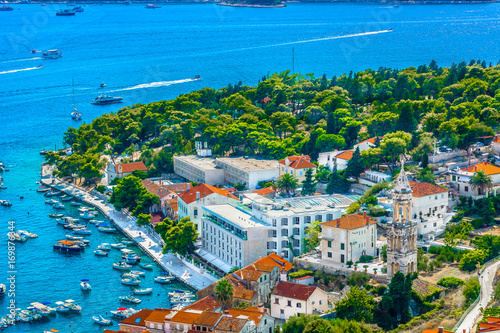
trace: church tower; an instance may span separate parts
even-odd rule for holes
[[[404,274],[413,273],[417,271],[417,238],[418,234],[416,222],[412,221],[411,213],[412,197],[412,192],[404,168],[404,163],[402,160],[401,167],[401,171],[394,183],[393,198],[393,221],[388,225],[387,248],[387,274],[389,282],[397,271]]]

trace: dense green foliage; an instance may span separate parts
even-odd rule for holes
[[[183,217],[180,221],[176,222],[166,219],[156,225],[154,229],[161,236],[165,243],[163,250],[164,253],[173,252],[181,255],[185,255],[193,252],[195,248],[194,244],[198,236],[196,230],[194,223],[187,217]]]
[[[214,289],[214,293],[217,299],[222,305],[223,309],[227,309],[230,305],[232,301],[233,297],[233,286],[229,281],[228,279],[224,278],[218,281]]]
[[[443,277],[438,281],[438,285],[443,286],[443,287],[452,289],[464,284],[464,281],[458,278],[454,277]]]
[[[114,205],[115,209],[120,210],[123,208],[127,208],[136,217],[142,214],[147,214],[150,207],[155,204],[159,204],[159,197],[149,192],[143,185],[140,178],[133,176],[135,175],[130,175],[120,180],[118,185],[115,187],[110,199],[110,202]]]
[[[467,280],[466,280],[463,291],[463,294],[466,300],[466,303],[469,304],[476,300],[480,293],[480,285],[478,280],[477,277],[472,277]]]
[[[371,327],[363,323],[357,322],[353,320],[337,319],[329,320],[323,319],[316,315],[309,316],[301,315],[296,316],[291,316],[281,327],[281,331],[279,326],[275,327],[275,332],[286,333],[302,333],[306,332],[311,333],[372,333],[373,331]]]
[[[372,296],[368,296],[366,290],[359,289],[359,286],[353,286],[343,299],[335,304],[335,309],[337,313],[338,318],[365,322],[370,323],[373,318],[373,310],[376,304]]]
[[[308,270],[300,269],[296,272],[293,272],[287,275],[291,279],[299,278],[305,276],[309,276],[307,275],[313,276],[314,274],[314,272]]]

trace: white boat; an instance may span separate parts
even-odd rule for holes
[[[81,203],[80,203],[76,201],[71,201],[70,204],[72,206],[81,206]]]
[[[65,209],[65,206],[60,202],[59,202],[52,207],[55,209]]]
[[[46,317],[50,315],[51,313],[51,312],[47,307],[40,303],[34,302],[36,303],[31,303],[32,307],[30,307],[27,309],[34,311],[39,314],[43,317]]]
[[[174,278],[175,277],[168,275],[164,275],[166,276],[161,276],[155,277],[154,281],[161,284],[166,284],[171,282]]]
[[[64,305],[64,302],[58,301],[54,303],[57,305],[55,309],[56,309],[56,312],[66,313],[70,311],[70,309]]]
[[[42,315],[37,313],[34,310],[34,308],[29,309],[21,310],[21,313],[27,316],[29,316],[33,318],[34,320],[38,320],[38,319],[42,318]]]
[[[62,52],[61,52],[56,49],[52,50],[47,50],[42,52],[42,55],[43,59],[54,59],[58,58],[62,56]],[[57,13],[56,15],[58,15]],[[59,16],[61,16],[60,14]],[[74,16],[74,13],[73,14]]]
[[[141,300],[130,295],[128,296],[120,296],[119,299],[123,302],[131,303],[136,304],[142,303],[141,302]]]
[[[83,213],[88,211],[89,212],[95,212],[95,209],[92,207],[83,206],[79,208],[78,207],[78,211],[82,212]]]
[[[56,219],[57,223],[57,224],[64,225],[68,225],[71,223],[66,220],[67,219],[62,218],[58,218]]]
[[[15,309],[16,313],[16,320],[19,321],[26,323],[32,321],[33,319],[33,318],[22,313],[21,314],[21,309]]]
[[[0,295],[6,294],[5,293],[6,289],[6,286],[4,284],[0,284]]]
[[[81,311],[81,307],[73,300],[69,299],[68,301],[67,299],[63,305],[68,308],[69,308],[70,311],[75,312],[79,312]]]
[[[139,262],[139,266],[142,268],[149,270],[153,270],[154,266],[152,264],[140,263]]]
[[[91,235],[91,231],[87,229],[78,229],[74,231],[75,234],[84,235]]]
[[[103,243],[97,247],[99,248],[97,249],[104,251],[110,251],[111,249],[111,247],[109,243]]]
[[[113,324],[112,323],[111,321],[104,318],[100,315],[98,316],[93,316],[92,318],[96,324],[104,326],[108,326]]]
[[[99,228],[98,226],[98,231],[106,233],[113,233],[117,231],[115,228],[111,227],[106,227],[100,226]]]
[[[141,280],[137,278],[123,278],[121,281],[121,282],[123,285],[134,286],[138,286],[140,284]]]
[[[83,212],[85,213],[80,214],[80,216],[83,220],[84,219],[90,220],[95,218],[96,216],[96,214],[94,214],[88,211]]]
[[[101,220],[97,220],[91,219],[93,220],[89,220],[89,223],[94,224],[98,224],[103,223],[105,222]]]
[[[121,263],[113,263],[113,268],[119,270],[131,270],[129,269],[133,266],[127,264],[123,262],[119,262]]]
[[[14,232],[10,232],[7,234],[10,241],[21,242],[26,242],[28,238],[26,236],[18,234],[19,233]]]
[[[110,245],[112,247],[110,248],[119,249],[125,249],[126,247],[127,246],[121,243],[115,243]]]
[[[128,240],[122,240],[121,243],[124,244],[129,245],[133,245],[134,243],[134,241]]]
[[[21,235],[23,235],[29,238],[38,238],[38,235],[35,234],[28,231],[22,230],[18,230],[18,233]]]
[[[98,256],[107,256],[108,254],[107,252],[99,249],[95,251],[94,250],[94,254]]]
[[[179,290],[175,290],[170,292],[169,291],[169,296],[176,297],[194,297],[194,295],[193,293],[189,291]]]
[[[133,289],[133,293],[137,295],[142,295],[151,294],[153,289],[154,288],[145,288],[141,289]]]
[[[58,203],[58,201],[54,199],[46,199],[45,202],[47,204],[54,205]]]
[[[81,280],[80,286],[82,291],[91,291],[91,285],[87,282],[90,280],[86,279],[82,279],[84,280]]]
[[[114,317],[122,319],[128,318],[139,311],[131,308],[119,308],[115,311],[110,311]]]
[[[0,205],[8,207],[12,206],[12,203],[10,201],[6,200],[0,200]]]
[[[145,272],[141,271],[130,271],[130,273],[138,276],[145,276]]]
[[[67,239],[75,241],[83,240],[83,237],[70,235],[66,235],[66,239]]]

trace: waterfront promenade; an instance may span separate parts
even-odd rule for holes
[[[51,172],[50,168],[46,166],[42,166],[42,173],[41,182],[45,185],[55,188],[74,197],[78,200],[84,202],[97,208],[103,214],[118,228],[133,241],[164,270],[169,272],[179,280],[194,289],[199,290],[218,280],[207,273],[201,274],[185,264],[175,255],[171,253],[163,254],[162,249],[161,240],[156,233],[151,231],[145,227],[137,225],[135,218],[123,212],[118,212],[106,201],[90,194],[81,188],[50,176]]]

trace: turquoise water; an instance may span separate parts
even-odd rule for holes
[[[84,307],[81,315],[53,317],[50,321],[7,328],[12,332],[37,332],[52,328],[67,332],[91,332],[103,330],[92,324],[91,315],[108,313],[119,306],[118,297],[129,294],[129,288],[120,284],[119,273],[110,268],[119,251],[113,250],[110,258],[94,257],[93,251],[101,241],[116,242],[122,237],[99,234],[93,227],[90,249],[80,256],[68,257],[52,251],[53,242],[64,238],[67,232],[47,216],[53,209],[44,203],[44,196],[34,192],[42,159],[38,152],[44,148],[60,147],[62,135],[68,127],[79,125],[68,117],[72,109],[72,80],[74,80],[76,105],[87,122],[104,113],[118,110],[122,105],[94,106],[89,102],[101,93],[124,97],[124,105],[172,98],[180,94],[207,86],[217,88],[242,81],[246,84],[256,84],[265,73],[285,70],[292,68],[292,51],[294,47],[296,72],[335,75],[367,68],[417,66],[435,59],[441,67],[472,58],[496,63],[500,54],[500,5],[417,5],[393,7],[389,5],[347,4],[294,4],[282,9],[259,9],[222,7],[208,5],[173,5],[154,10],[145,10],[142,5],[122,6],[116,5],[90,6],[74,17],[55,17],[56,6],[15,5],[15,12],[0,12],[0,158],[10,170],[2,175],[8,190],[0,190],[0,199],[10,199],[14,205],[10,208],[0,207],[1,234],[7,234],[7,221],[15,220],[18,229],[25,229],[38,234],[39,238],[16,246],[16,305],[26,307],[32,302],[74,299]],[[141,287],[154,286],[155,297],[142,296],[143,302],[139,307],[169,306],[165,290],[179,285],[163,288],[153,283],[152,278],[160,272],[148,273]],[[0,240],[0,282],[7,283],[7,239]],[[43,60],[29,52],[34,49],[62,49],[63,57],[56,60]],[[79,290],[79,281],[86,277],[94,288],[87,296]],[[0,315],[6,314],[9,297],[5,295],[0,301]],[[190,80],[196,75],[202,75],[202,81]],[[97,88],[102,81],[108,86],[103,89]],[[41,64],[45,66],[41,69],[31,69]]]

